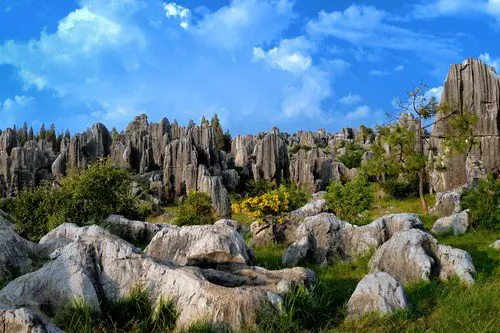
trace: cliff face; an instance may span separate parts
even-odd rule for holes
[[[500,163],[500,119],[499,115],[500,103],[500,77],[496,75],[495,70],[477,59],[468,59],[461,64],[456,64],[451,66],[445,82],[441,102],[451,105],[459,110],[468,110],[478,117],[478,121],[474,126],[473,133],[477,144],[472,147],[468,157],[478,159],[483,162],[487,172],[493,172],[499,169]],[[433,172],[431,176],[431,184],[435,191],[440,192],[455,188],[467,182],[466,165],[467,156],[463,154],[456,154],[444,160],[445,170]],[[443,155],[442,137],[450,130],[447,119],[441,120],[438,116],[438,121],[431,131],[433,146],[437,148],[438,154]]]

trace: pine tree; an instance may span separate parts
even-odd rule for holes
[[[34,132],[32,126],[30,126],[28,133],[28,140],[33,140],[35,139]]]
[[[216,131],[216,147],[221,150],[225,150],[225,143],[224,134],[222,128],[220,124],[219,118],[217,113],[215,113],[211,121],[211,127],[215,129]]]
[[[45,125],[43,122],[42,124],[38,134],[38,140],[45,140],[46,138],[46,132]]]
[[[68,128],[65,132],[64,136],[64,140],[67,142],[69,142],[71,138],[70,132]]]
[[[55,125],[53,124],[51,124],[49,129],[46,133],[45,135],[45,139],[49,142],[53,144],[53,148],[56,149],[57,141]]]

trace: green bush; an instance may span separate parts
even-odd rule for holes
[[[15,220],[16,231],[30,240],[37,241],[52,229],[51,218],[55,211],[55,205],[59,191],[51,188],[50,184],[43,184],[35,188],[23,190],[12,200],[11,213]]]
[[[111,214],[120,214],[133,219],[143,219],[138,200],[131,195],[129,173],[124,170],[115,168],[109,161],[103,160],[92,164],[85,169],[71,171],[68,176],[62,179],[58,188],[54,188],[47,184],[21,191],[14,199],[12,205],[12,214],[16,223],[16,227],[22,235],[33,241],[37,241],[47,232],[63,223],[69,222],[81,225],[89,223],[99,223]]]
[[[393,179],[389,179],[384,182],[381,182],[380,184],[385,193],[392,198],[397,200],[401,200],[409,198],[414,198],[419,196],[418,189],[419,184],[419,180],[417,176],[409,176],[408,179],[402,180]]]
[[[341,162],[342,163],[348,168],[357,168],[361,166],[362,157],[365,151],[365,149],[361,147],[361,146],[357,144],[352,142],[348,142],[345,146],[346,151],[344,155],[340,156],[337,157],[337,161]]]
[[[207,193],[191,191],[187,196],[182,202],[179,207],[179,214],[177,220],[177,224],[181,226],[186,225],[196,225],[213,224],[216,220],[216,215],[214,210],[212,206],[212,201],[210,196]]]
[[[260,196],[269,192],[274,189],[276,188],[275,184],[264,179],[260,178],[256,180],[249,180],[246,184],[246,193],[248,197],[253,197]]]
[[[288,193],[288,207],[289,211],[295,210],[303,206],[307,203],[310,198],[310,194],[301,187],[296,184],[292,183],[285,184],[281,184],[277,190],[271,191],[271,193],[276,192],[280,194]]]
[[[479,228],[494,231],[500,231],[500,182],[495,180],[491,174],[487,180],[483,180],[479,181],[476,188],[466,191],[461,198],[461,202],[462,208],[470,210],[473,225]]]
[[[344,184],[338,181],[332,181],[327,188],[327,192],[325,199],[329,210],[339,217],[353,223],[362,223],[360,214],[370,209],[374,200],[373,191],[365,176],[363,175],[359,175],[351,181]]]

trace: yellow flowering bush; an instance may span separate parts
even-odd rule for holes
[[[259,196],[247,198],[239,203],[232,204],[233,213],[242,213],[258,220],[261,220],[266,217],[282,217],[282,215],[307,203],[308,195],[301,189],[294,185],[287,187],[282,185],[278,189],[271,191]],[[279,223],[283,221],[283,218],[278,218]]]

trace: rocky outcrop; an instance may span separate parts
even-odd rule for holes
[[[210,267],[220,265],[253,265],[255,258],[252,250],[246,246],[243,238],[235,229],[221,223],[215,225],[193,226],[187,226],[181,227],[171,226],[164,228],[155,235],[145,250],[146,253],[153,257],[166,259],[180,265],[185,265],[205,267]]]
[[[293,244],[287,249],[282,258],[283,264],[291,266],[295,265],[301,260],[306,260],[310,262],[323,265],[332,260],[338,258],[348,261],[379,247],[397,232],[414,228],[423,228],[423,223],[417,214],[390,214],[376,220],[369,224],[362,226],[357,226],[340,220],[332,214],[322,213],[305,219],[296,229],[293,236]]]
[[[264,178],[262,179],[280,181],[288,178],[289,169],[289,161],[286,142],[279,131],[280,130],[274,129],[270,133],[266,134],[255,146],[253,154],[255,157],[255,164],[252,165],[252,172],[255,179]]]
[[[472,148],[468,154],[470,158],[482,161],[486,173],[500,171],[500,117],[499,113],[500,105],[500,79],[496,74],[494,69],[475,59],[468,59],[461,64],[452,65],[448,73],[444,86],[441,103],[447,103],[459,112],[467,109],[474,114],[478,120],[473,129],[473,134],[477,143]],[[446,167],[441,171],[433,171],[431,182],[436,192],[447,191],[467,183],[468,179],[466,167],[467,155],[455,153],[450,157],[444,157],[442,164]],[[444,114],[438,114],[437,121],[432,130],[433,147],[437,147],[440,157],[446,154],[443,145],[443,139],[450,130],[448,120]]]
[[[314,200],[299,208],[291,212],[290,215],[291,219],[295,220],[296,221],[300,221],[308,217],[312,216],[317,215],[325,211],[326,211],[327,207],[326,201],[323,199],[317,199],[319,200]]]
[[[347,317],[360,317],[366,314],[373,313],[387,314],[399,310],[409,308],[410,304],[402,285],[392,276],[384,272],[376,272],[367,275],[359,282],[354,292],[347,303]]]
[[[476,274],[470,255],[464,251],[439,244],[429,233],[416,229],[402,231],[397,233],[377,250],[370,261],[371,272],[383,271],[388,273],[403,283],[412,282],[422,280],[428,280],[435,278],[447,279],[453,276],[457,276],[467,283],[472,283]]]
[[[88,164],[97,160],[100,158],[109,156],[111,151],[112,139],[110,134],[106,127],[101,122],[93,125],[91,129],[76,135],[70,140],[68,147],[67,158],[68,168],[80,168],[84,167]]]
[[[207,193],[212,199],[212,204],[214,209],[217,213],[219,217],[226,218],[230,218],[232,213],[231,204],[228,193],[226,189],[223,184],[223,180],[222,176],[212,176],[205,165],[200,165],[198,168],[198,172],[197,189],[198,191]]]
[[[102,227],[123,239],[135,244],[148,244],[160,230],[171,226],[167,224],[145,222],[126,219],[125,217],[118,215],[111,215],[103,222]]]
[[[18,275],[27,273],[33,270],[36,264],[36,253],[35,244],[26,240],[17,234],[10,228],[0,229],[0,280],[8,279],[12,277],[13,274]]]
[[[18,309],[26,307],[34,311],[47,311],[54,314],[76,298],[98,311],[100,302],[114,302],[129,295],[136,288],[146,291],[155,307],[159,305],[162,300],[171,299],[178,314],[176,325],[177,329],[183,329],[196,322],[204,322],[216,329],[222,325],[229,325],[235,330],[251,326],[255,321],[262,308],[268,305],[279,307],[282,302],[282,297],[290,293],[293,288],[303,285],[309,288],[314,277],[314,272],[300,268],[276,271],[269,271],[259,267],[242,265],[233,271],[222,271],[211,268],[185,267],[177,265],[167,260],[155,258],[144,254],[130,244],[96,226],[78,228],[70,225],[53,232],[42,239],[42,242],[55,241],[59,237],[74,240],[65,246],[54,251],[51,256],[51,260],[38,270],[15,279],[0,291],[0,302],[10,309]],[[219,243],[215,238],[212,243]]]
[[[431,231],[435,234],[439,235],[448,234],[460,235],[466,233],[470,225],[470,213],[468,209],[459,213],[450,216],[439,218],[434,224]]]

